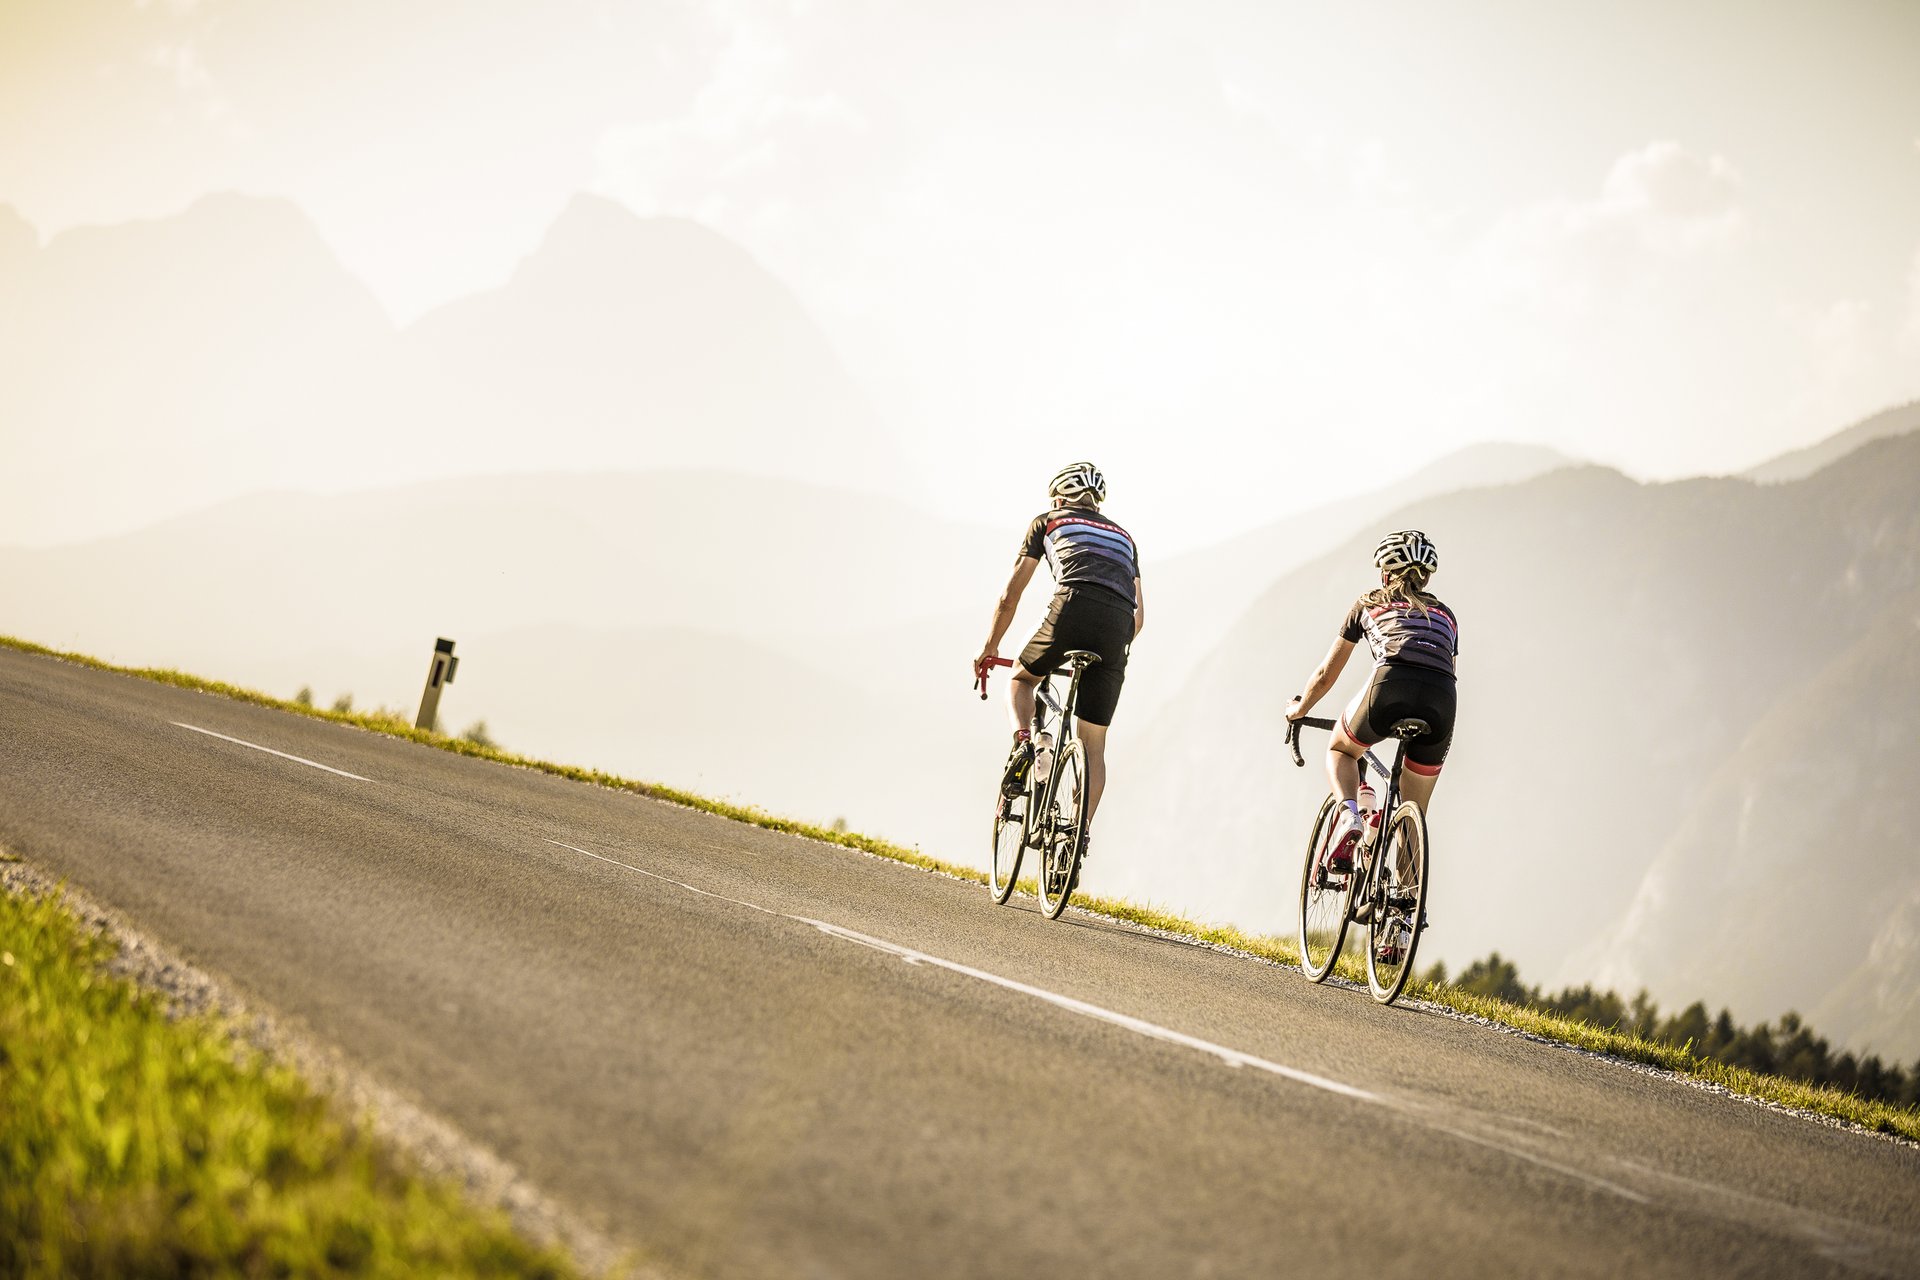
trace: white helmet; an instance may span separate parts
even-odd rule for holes
[[[1104,501],[1107,491],[1106,481],[1098,468],[1090,462],[1074,462],[1053,475],[1048,491],[1051,498],[1061,498],[1072,501],[1089,494],[1096,503]]]
[[[1403,530],[1389,535],[1378,544],[1374,554],[1374,562],[1379,569],[1388,573],[1395,573],[1412,566],[1422,567],[1429,575],[1437,570],[1438,558],[1437,549],[1424,533],[1418,530]]]

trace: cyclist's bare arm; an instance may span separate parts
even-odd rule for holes
[[[1040,562],[1034,557],[1022,556],[1017,559],[1012,573],[995,609],[987,642],[974,662],[975,671],[987,660],[998,656],[998,648],[1012,622],[1022,596]]]
[[[1145,612],[1141,580],[1137,575],[1133,582],[1136,603],[1134,614],[1133,635],[1136,639],[1144,628]]]
[[[1355,646],[1355,642],[1337,636],[1334,642],[1302,692],[1290,705],[1286,714],[1289,720],[1298,719],[1306,715],[1337,681]]]

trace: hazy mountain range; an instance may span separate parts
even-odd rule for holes
[[[1649,987],[1666,1002],[1707,997],[1754,1017],[1796,1006],[1842,1038],[1874,1033],[1877,1049],[1920,1053],[1920,1025],[1898,1015],[1920,987],[1914,919],[1920,866],[1894,852],[1917,761],[1906,731],[1920,700],[1911,662],[1920,571],[1920,434],[1871,443],[1805,479],[1766,485],[1730,478],[1642,486],[1603,468],[1564,469],[1517,485],[1443,495],[1382,515],[1380,528],[1416,525],[1434,534],[1444,558],[1435,586],[1463,620],[1462,707],[1455,752],[1435,803],[1434,955],[1460,960],[1495,943],[1529,970]],[[1369,578],[1369,534],[1281,578],[1194,671],[1145,732],[1102,824],[1103,887],[1275,926],[1290,923],[1301,836],[1326,785],[1317,767],[1301,774],[1283,759],[1281,709],[1331,641],[1338,619]],[[1351,672],[1325,707],[1341,706],[1365,672]]]
[[[611,201],[580,195],[563,211],[540,246],[501,287],[450,303],[397,332],[368,291],[340,265],[302,212],[285,201],[217,194],[165,219],[64,231],[42,246],[13,211],[0,208],[0,474],[0,542],[55,543],[111,524],[128,529],[235,494],[283,488],[333,488],[444,475],[512,472],[567,456],[581,470],[724,466],[732,471],[859,484],[892,474],[897,463],[864,398],[792,293],[729,240],[684,219],[640,219]]]
[[[1019,531],[930,519],[910,502],[823,478],[891,465],[860,395],[793,295],[737,248],[697,226],[578,199],[508,282],[395,329],[291,205],[216,196],[171,219],[37,237],[0,207],[0,631],[133,663],[175,665],[289,695],[300,686],[411,710],[435,635],[457,639],[464,665],[441,707],[450,729],[483,717],[507,747],[687,786],[823,821],[834,819],[977,863],[1005,732],[1002,709],[969,695],[966,674]],[[1894,851],[1909,814],[1915,630],[1920,627],[1920,406],[1907,405],[1736,477],[1649,485],[1536,448],[1495,444],[1462,451],[1368,495],[1284,519],[1210,548],[1146,564],[1150,625],[1135,652],[1089,886],[1263,928],[1291,926],[1300,840],[1324,780],[1282,761],[1279,711],[1326,647],[1383,530],[1419,524],[1441,543],[1439,590],[1463,617],[1462,727],[1437,808],[1433,957],[1461,961],[1497,947],[1543,980],[1647,984],[1665,1004],[1705,997],[1753,1020],[1796,1006],[1827,1033],[1904,1057],[1920,1051],[1920,874]],[[131,532],[33,550],[7,541],[58,542],[79,499],[120,509]],[[579,474],[524,474],[530,441],[578,452]],[[452,455],[461,469],[523,474],[414,482]],[[1015,653],[1045,602],[1040,583],[1004,650]],[[373,475],[397,483],[327,495],[302,491]],[[1357,662],[1326,709],[1347,698],[1365,673]],[[251,277],[223,270],[237,254],[261,264]]]
[[[1885,840],[1911,805],[1904,712],[1920,697],[1909,643],[1920,617],[1920,434],[1871,443],[1805,480],[1763,485],[1737,478],[1650,485],[1521,450],[1482,450],[1436,467],[1440,477],[1496,483],[1433,495],[1429,475],[1353,504],[1146,568],[1160,620],[1213,583],[1220,639],[1190,664],[1149,625],[1114,745],[1115,786],[1088,884],[1262,927],[1290,924],[1299,836],[1325,784],[1282,761],[1279,714],[1362,586],[1377,529],[1418,523],[1444,548],[1439,588],[1464,619],[1463,712],[1457,748],[1437,803],[1433,955],[1459,960],[1497,946],[1535,972],[1648,986],[1666,1002],[1706,996],[1753,1018],[1797,1006],[1827,1032],[1909,1054],[1920,878]],[[235,502],[122,537],[58,549],[0,551],[1,629],[130,661],[177,664],[287,693],[304,684],[410,709],[434,634],[460,640],[463,676],[442,705],[453,729],[480,717],[511,747],[673,782],[822,820],[838,816],[962,861],[978,861],[978,813],[1004,740],[1000,710],[967,694],[964,669],[1005,568],[1007,531],[919,520],[912,542],[874,536],[911,516],[906,505],[847,491],[712,472],[447,481],[333,497],[277,495]],[[931,563],[951,567],[938,590],[901,590]],[[1348,530],[1332,552],[1286,554],[1295,549]],[[1138,685],[1173,687],[1157,714]],[[1358,661],[1328,706],[1346,698],[1362,676]],[[1258,597],[1234,619],[1234,591]],[[1394,492],[1431,494],[1395,508]]]
[[[724,794],[819,819],[843,814],[864,826],[970,858],[978,803],[970,784],[1001,750],[1003,714],[968,695],[966,665],[982,637],[1018,531],[932,520],[905,501],[791,481],[709,471],[454,479],[343,495],[267,494],[230,502],[127,535],[49,549],[0,549],[0,630],[129,662],[208,671],[285,694],[310,683],[324,702],[345,691],[368,703],[410,707],[434,636],[455,637],[463,656],[462,679],[442,707],[455,729],[481,716],[508,745]],[[1317,531],[1289,519],[1206,552],[1145,566],[1155,594],[1153,640],[1129,690],[1128,718],[1142,724],[1156,687],[1169,688],[1209,637],[1216,638],[1271,577],[1369,518],[1362,507],[1324,512]],[[1427,492],[1431,477],[1506,476],[1557,460],[1530,449],[1478,448],[1405,480],[1395,491]],[[1048,598],[1044,582],[1031,592],[1005,651],[1017,652]],[[884,742],[886,734],[912,736],[912,755]],[[880,754],[879,774],[847,764]]]
[[[1794,450],[1749,469],[1744,473],[1747,478],[1766,483],[1804,478],[1875,440],[1907,434],[1920,428],[1920,401],[1882,411],[1832,436],[1800,449]]]

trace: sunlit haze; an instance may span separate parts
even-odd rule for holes
[[[560,1065],[620,1061],[654,1098],[649,1045],[665,1019],[700,1041],[735,1018],[796,1027],[945,1057],[828,962],[858,935],[1043,985],[1105,947],[1124,1001],[1205,978],[1167,1027],[1208,1025],[1230,969],[1257,1015],[1230,1047],[1345,1073],[1389,1042],[1360,995],[1104,927],[1055,926],[962,880],[996,867],[1008,892],[1048,865],[1073,893],[1242,929],[1273,957],[1348,930],[1351,959],[1443,969],[1471,991],[1533,1001],[1570,988],[1592,1023],[1882,1099],[1920,1099],[1920,746],[1920,0],[909,2],[858,0],[0,0],[0,761],[0,850],[136,907],[191,893],[171,919],[281,934],[238,945],[366,991],[455,997],[500,984],[548,1015],[537,977],[606,984],[611,1012],[691,974],[699,1015],[593,1013],[621,1049],[544,1054]],[[1307,842],[1354,780],[1328,749],[1335,715],[1363,737],[1426,722],[1380,848],[1430,820],[1431,873],[1363,853],[1346,873]],[[340,720],[598,777],[947,868],[944,880],[676,808],[343,729]],[[1439,607],[1376,598],[1383,535],[1417,528]],[[476,928],[458,985],[414,982],[415,954],[454,945],[461,900],[513,922]],[[1104,470],[1102,519],[1043,511],[1052,474],[1081,458]],[[1026,676],[1080,648],[1074,715],[1035,721]],[[545,928],[600,946],[602,918],[647,946],[585,968]],[[34,650],[248,692],[239,702],[122,678]],[[856,1058],[792,1041],[791,1059],[869,1092]],[[1642,1179],[1665,1215],[1680,1184],[1614,1150],[1596,1168]],[[861,953],[860,983],[959,978]],[[1512,1091],[1461,1050],[1489,1127]],[[1394,1124],[1435,1115],[1382,1060]],[[723,1182],[667,1185],[739,1225]],[[825,992],[816,1003],[751,955],[764,945]],[[912,1128],[880,1145],[953,1173]],[[760,1153],[700,1136],[625,1148]],[[1197,1249],[1172,1266],[1259,1270]],[[753,1167],[753,1187],[820,1185]],[[526,1096],[587,1097],[559,1076]],[[810,1109],[810,1131],[866,1134]]]
[[[601,193],[641,215],[681,214],[725,235],[796,293],[923,484],[915,498],[948,514],[1006,524],[1028,513],[1041,475],[1070,456],[1094,455],[1114,479],[1114,503],[1156,552],[1196,546],[1485,439],[1538,443],[1652,478],[1736,470],[1920,392],[1920,10],[1910,3],[1308,4],[559,4],[198,2],[14,3],[0,7],[0,195],[46,239],[78,226],[173,215],[204,194],[231,190],[293,201],[400,325],[509,277],[577,192]],[[572,451],[543,461],[554,470],[633,464]]]

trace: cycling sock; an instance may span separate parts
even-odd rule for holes
[[[1016,744],[1029,741],[1032,737],[1029,729],[1023,728],[1015,731],[1014,736]]]

